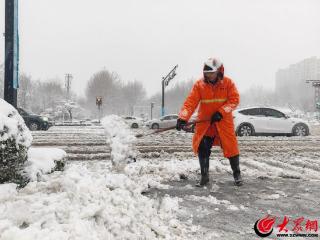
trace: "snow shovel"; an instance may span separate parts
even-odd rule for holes
[[[139,138],[144,137],[150,135],[156,134],[170,130],[172,130],[176,128],[176,126],[172,126],[170,127],[159,129],[158,129],[150,133],[146,134],[138,134],[134,136],[137,138]],[[184,126],[190,126],[190,125],[209,121],[211,120],[200,120],[198,121],[193,121],[189,122]]]

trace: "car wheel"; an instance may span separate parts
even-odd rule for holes
[[[29,125],[29,129],[32,131],[40,130],[39,129],[39,124],[36,122],[31,122]]]
[[[300,124],[296,124],[293,128],[292,133],[293,136],[307,136],[309,135],[309,131],[308,127],[304,124],[302,123],[298,123]]]
[[[151,128],[154,129],[159,129],[159,124],[155,123],[153,124],[152,124]]]
[[[139,127],[137,123],[133,123],[131,126],[131,128],[138,128]]]
[[[251,125],[247,124],[243,124],[239,126],[237,133],[238,136],[253,136],[254,134],[254,129]]]

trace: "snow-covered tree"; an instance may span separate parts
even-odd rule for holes
[[[21,74],[19,78],[18,98],[18,106],[25,109],[30,109],[34,97],[33,96],[34,87],[32,81],[31,82],[31,77],[24,74]]]
[[[137,104],[141,104],[145,98],[146,94],[146,92],[144,88],[142,83],[136,80],[126,84],[121,88],[121,92],[123,97],[123,102],[125,105],[130,116],[134,114],[134,108]]]
[[[103,99],[103,103],[102,108],[103,106],[104,113],[110,113],[121,114],[123,108],[119,107],[123,101],[120,89],[121,89],[121,82],[118,75],[116,73],[112,73],[106,70],[102,70],[94,74],[89,81],[86,88],[87,105],[86,103],[87,108],[91,110],[94,115],[97,116],[96,97],[100,95]]]
[[[252,106],[257,106],[261,105],[266,106],[274,106],[278,105],[277,102],[274,91],[270,89],[267,89],[260,85],[253,85],[248,89],[242,92],[240,92],[240,105],[241,107]]]
[[[20,85],[18,91],[18,106],[36,113],[40,113],[45,111],[50,108],[53,109],[57,106],[59,102],[65,99],[65,91],[60,83],[59,79],[52,79],[45,82],[39,81],[33,81],[31,76],[28,76],[24,74],[21,74],[20,79]]]

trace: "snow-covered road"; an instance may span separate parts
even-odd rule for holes
[[[307,219],[320,219],[320,126],[315,126],[312,130],[313,135],[304,138],[290,137],[255,137],[239,138],[239,142],[241,154],[241,165],[245,185],[240,188],[233,186],[229,162],[223,158],[218,148],[213,149],[210,165],[211,184],[206,188],[194,188],[195,181],[199,178],[199,168],[197,159],[191,151],[191,140],[192,134],[188,133],[172,131],[156,135],[150,135],[137,140],[136,147],[139,151],[137,162],[129,164],[125,172],[127,176],[141,187],[143,195],[156,202],[168,201],[168,206],[159,209],[153,214],[160,214],[156,225],[161,226],[172,217],[169,228],[165,230],[149,228],[160,238],[166,235],[166,231],[171,231],[170,239],[183,239],[187,237],[191,239],[258,239],[253,229],[254,222],[268,214],[275,215],[279,222],[285,216],[294,219],[302,216]],[[78,194],[74,192],[78,183],[85,193],[79,193],[81,198],[85,198],[85,202],[75,202],[75,206],[70,210],[72,215],[75,211],[86,210],[86,205],[90,202],[99,206],[105,201],[114,209],[117,204],[108,202],[108,198],[103,194],[102,201],[96,193],[103,181],[109,181],[106,176],[110,175],[110,162],[111,150],[106,141],[103,127],[98,126],[88,126],[84,127],[54,127],[45,132],[33,132],[33,147],[56,147],[65,150],[69,157],[67,172],[51,175],[47,183],[41,183],[39,192],[33,193],[42,196],[49,189],[50,195],[60,191],[64,194]],[[96,212],[86,213],[85,220],[80,215],[79,225],[85,224],[89,217],[97,218],[94,223],[99,225],[99,218],[109,221],[108,213],[103,211],[99,208]],[[105,233],[95,226],[90,226],[87,231],[100,231],[95,238],[100,239]],[[28,191],[36,191],[28,189],[14,200],[23,201],[27,196]],[[128,198],[132,201],[141,201],[150,204],[146,199],[141,199],[139,195]],[[139,129],[134,133],[147,133],[151,130]],[[74,234],[81,234],[80,229],[70,228]],[[161,211],[166,211],[173,206],[172,212],[161,215]],[[56,215],[67,214],[60,211],[57,204]],[[72,224],[73,220],[69,217],[65,224]],[[88,182],[81,182],[82,177],[89,178]],[[95,190],[84,186],[91,183]],[[275,239],[275,235],[271,235],[269,239]],[[64,193],[61,189],[69,190]]]
[[[32,145],[34,147],[53,147],[60,148],[64,150],[68,153],[68,160],[77,160],[81,161],[88,160],[105,160],[110,159],[110,147],[106,145],[106,139],[104,131],[101,126],[65,126],[67,127],[59,126],[55,126],[46,131],[39,131],[33,132],[34,139]]]

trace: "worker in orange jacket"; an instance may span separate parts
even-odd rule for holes
[[[239,150],[233,120],[232,111],[239,105],[239,93],[233,81],[224,75],[224,67],[221,61],[215,58],[210,58],[204,63],[203,72],[203,77],[195,82],[191,91],[185,101],[179,114],[176,127],[179,131],[184,128],[194,111],[198,108],[198,114],[197,121],[201,121],[195,125],[195,131],[192,142],[194,153],[198,155],[201,171],[201,178],[197,186],[205,186],[209,181],[209,160],[212,145],[220,145],[223,151],[225,157],[229,159],[234,179],[235,185],[239,186],[242,185],[242,181],[239,164]]]

